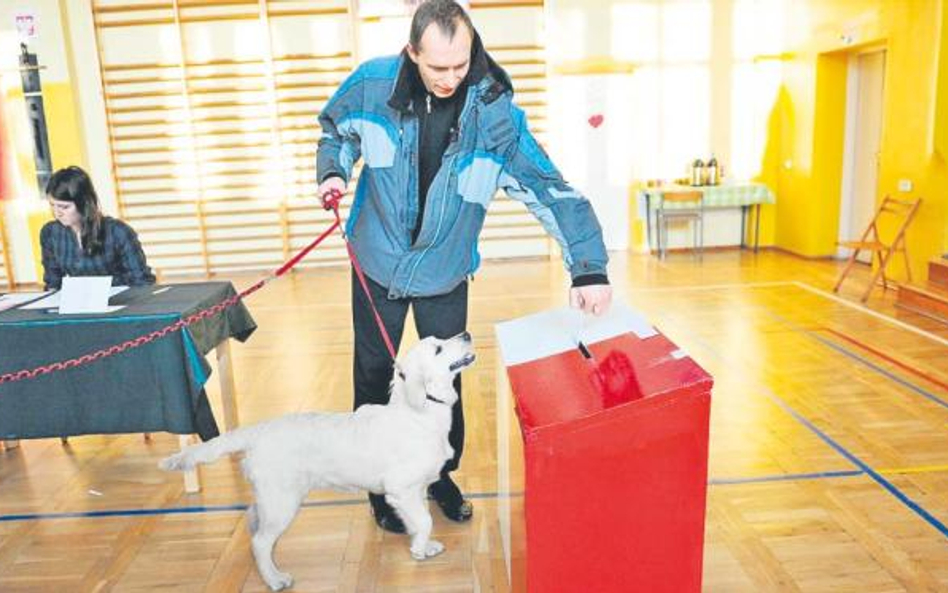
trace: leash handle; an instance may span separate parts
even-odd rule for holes
[[[337,189],[328,189],[321,197],[324,209],[336,211],[338,208],[339,204],[343,197],[343,193]],[[339,220],[338,215],[336,220]]]
[[[339,190],[331,189],[322,195],[324,206],[327,210],[332,210],[347,250],[348,256],[370,306],[380,333],[393,362],[396,358],[396,352],[392,341],[387,331],[373,299],[364,273],[356,255],[346,235],[339,212],[339,203],[344,195]]]

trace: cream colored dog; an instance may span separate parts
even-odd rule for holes
[[[445,341],[430,337],[419,342],[395,366],[389,405],[366,405],[351,413],[306,413],[289,415],[230,432],[162,460],[158,466],[166,470],[184,470],[234,452],[245,452],[242,466],[245,476],[254,486],[255,502],[247,511],[253,551],[261,577],[274,592],[292,586],[292,576],[277,569],[272,557],[273,546],[292,521],[308,492],[318,487],[352,491],[361,489],[380,494],[397,510],[411,537],[410,554],[419,561],[441,553],[445,546],[430,538],[432,523],[426,500],[426,487],[437,480],[442,466],[454,453],[447,439],[452,417],[451,410],[458,397],[452,385],[456,375],[475,360],[470,334],[466,332]]]

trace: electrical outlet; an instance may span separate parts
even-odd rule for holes
[[[909,179],[900,179],[898,182],[898,191],[903,193],[907,193],[911,192],[913,188],[913,182]]]

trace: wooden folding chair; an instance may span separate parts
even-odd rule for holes
[[[888,262],[895,252],[900,251],[904,254],[907,277],[911,282],[911,272],[905,237],[906,230],[917,212],[921,199],[907,200],[899,200],[886,196],[880,204],[872,220],[858,241],[844,241],[837,244],[853,250],[833,290],[838,292],[843,282],[853,267],[860,252],[871,251],[873,258],[878,258],[878,266],[861,298],[861,302],[866,302],[874,286],[881,277],[884,289],[888,289],[888,280],[885,273]],[[888,242],[882,239],[879,226],[882,221],[890,222],[896,228],[894,238]]]

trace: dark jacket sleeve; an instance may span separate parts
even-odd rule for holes
[[[121,269],[121,274],[129,286],[137,286],[154,284],[156,279],[146,261],[146,257],[134,229],[126,223],[115,220],[117,259],[117,264]]]
[[[46,289],[57,289],[61,288],[64,271],[57,255],[54,235],[53,234],[54,229],[51,225],[60,223],[50,222],[43,226],[40,235],[40,239],[42,256],[43,274],[43,282]]]

